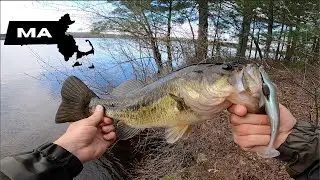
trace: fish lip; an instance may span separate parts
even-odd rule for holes
[[[231,76],[233,76],[229,81],[231,85],[235,86],[238,92],[244,91],[248,91],[254,93],[254,92],[258,92],[258,88],[259,90],[262,83],[261,80],[261,76],[259,72],[258,66],[255,64],[248,64],[238,68],[233,71],[234,75]]]

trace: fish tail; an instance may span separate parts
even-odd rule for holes
[[[81,80],[74,76],[71,76],[67,78],[63,84],[61,91],[62,101],[60,105],[56,114],[55,122],[58,123],[73,122],[87,117],[90,116],[89,108],[89,104],[92,98],[97,96],[94,92],[89,89]]]
[[[280,152],[272,147],[268,147],[270,146],[264,148],[263,147],[259,153],[259,151],[257,152],[258,156],[265,158],[271,158],[276,157],[280,155]]]

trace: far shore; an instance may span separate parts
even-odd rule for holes
[[[97,34],[96,32],[96,34],[88,32],[69,32],[67,33],[71,35],[75,38],[123,38],[130,37],[126,35],[110,34]],[[6,34],[1,34],[0,37],[1,40],[5,40]]]
[[[129,39],[134,38],[133,36],[122,34],[105,34],[99,33],[81,32],[69,32],[67,33],[71,35],[75,38],[114,38]],[[172,37],[171,40],[172,41],[190,42],[194,41],[192,39],[188,38],[176,38]],[[228,42],[220,42],[220,45],[223,46],[232,47],[236,48],[237,44]],[[0,40],[5,40],[6,34],[0,34]],[[209,41],[208,43],[209,45],[213,45],[218,44],[217,42]],[[167,39],[163,38],[160,38],[160,40],[164,41]]]

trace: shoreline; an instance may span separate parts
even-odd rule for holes
[[[117,38],[126,39],[130,39],[134,38],[133,36],[121,34],[96,34],[88,32],[66,32],[69,34],[73,36],[73,38]],[[191,42],[195,41],[194,40],[189,38],[179,38],[171,37],[171,41]],[[237,45],[236,43],[228,42],[220,42],[220,45],[223,46],[232,47],[236,47]],[[0,40],[5,40],[6,36],[6,34],[0,34]],[[210,45],[218,44],[218,42],[214,42],[209,40],[208,43]],[[159,40],[166,41],[166,39],[164,38],[158,38]]]

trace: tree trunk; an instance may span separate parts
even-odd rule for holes
[[[286,36],[284,35],[281,47],[280,51],[281,53],[279,59],[280,60],[282,56],[283,58],[283,55],[282,54],[286,40]],[[287,32],[288,28],[288,26],[285,27],[285,32]],[[288,36],[288,38],[289,38],[289,37]]]
[[[158,71],[157,73],[160,74],[162,74],[164,71],[161,56],[157,42],[157,38],[153,36],[153,33],[149,23],[145,14],[143,13],[145,12],[141,12],[142,15],[146,24],[146,26],[145,30],[148,35],[150,42],[151,48],[153,53],[154,59],[157,65]]]
[[[245,57],[246,50],[248,41],[248,37],[250,30],[250,26],[252,18],[252,9],[248,9],[250,10],[245,10],[243,16],[242,24],[242,28],[239,35],[239,42],[236,56],[240,59],[244,59]]]
[[[216,54],[219,59],[221,55],[221,51],[220,36],[220,20],[222,4],[220,0],[219,2],[219,6],[218,15],[216,26],[216,33],[217,37],[216,42],[217,42],[216,47]]]
[[[198,34],[197,47],[196,54],[197,58],[195,58],[195,63],[205,60],[207,56],[208,42],[208,0],[198,0],[199,6],[199,23]]]
[[[269,0],[268,15],[268,31],[267,35],[265,51],[265,55],[264,55],[266,59],[269,59],[270,45],[271,47],[272,39],[273,22],[274,21],[273,12],[273,10],[274,0]]]
[[[196,56],[197,45],[194,32],[192,25],[192,23],[189,17],[187,17],[188,22],[192,35],[192,42],[194,46],[194,51]]]
[[[320,62],[320,38],[315,36],[313,44],[312,54],[313,56],[313,61],[310,63],[315,63]]]
[[[251,54],[253,43],[253,39],[252,37],[249,51],[249,58],[251,58]],[[252,30],[252,34],[254,37],[255,27],[256,23],[254,19],[254,21]]]
[[[284,24],[282,24],[279,36],[278,38],[277,47],[275,58],[275,60],[278,60],[279,50],[280,52],[281,39],[284,28]]]
[[[292,37],[292,30],[293,32],[292,28],[293,30],[292,26],[290,26],[287,40],[286,53],[285,60],[290,60],[291,58],[290,53],[291,49]]]
[[[171,26],[172,10],[172,0],[170,0],[169,3],[169,8],[168,19],[167,36],[166,44],[167,48],[167,61],[166,63],[167,67],[166,67],[169,72],[171,72],[173,70],[172,65],[172,59],[171,42]]]
[[[220,19],[220,9],[218,12],[218,16],[216,21],[215,24],[215,32],[214,39],[212,47],[211,56],[214,57],[214,52],[216,48],[216,56],[220,57],[220,47],[219,40],[220,42],[219,37],[219,25],[220,21],[219,23]]]
[[[285,60],[290,61],[294,55],[295,54],[294,50],[295,52],[295,48],[297,41],[297,35],[292,33],[294,32],[292,27],[291,25],[290,29],[287,48]],[[295,32],[299,32],[299,27],[296,27],[296,28]]]
[[[320,34],[318,33],[316,33],[313,39],[312,49],[313,61],[310,63],[320,63]],[[314,19],[313,22],[314,20],[314,27],[317,27],[315,28],[320,29],[320,24],[318,23],[317,22],[318,19]],[[318,7],[320,7],[320,4],[318,4]]]
[[[261,49],[259,46],[259,44],[258,40],[256,40],[253,34],[250,34],[251,37],[256,47],[256,51],[258,51],[260,59],[261,61],[263,58],[263,57]]]
[[[161,55],[159,51],[158,45],[156,41],[157,41],[155,37],[151,37],[151,46],[153,53],[154,58],[157,65],[158,70],[158,74],[161,74],[162,73],[164,69],[163,68],[162,60],[161,59]]]
[[[261,29],[259,27],[258,31],[257,40],[258,45],[260,41],[260,33]],[[256,61],[258,49],[256,47],[255,54],[255,58],[254,58]],[[254,39],[253,38],[253,40],[254,40]]]
[[[215,53],[214,54],[216,44],[217,40],[216,42],[217,36],[217,30],[215,30],[214,40],[212,45],[211,56],[212,57],[214,57]]]

